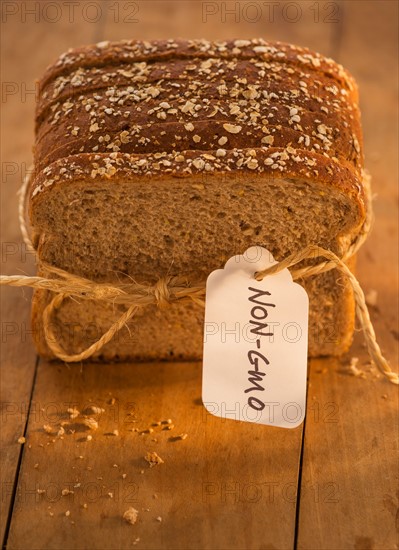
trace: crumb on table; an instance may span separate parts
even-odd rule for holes
[[[138,511],[132,507],[130,507],[125,511],[123,515],[123,519],[128,523],[132,524],[132,525],[136,523],[138,515]]]
[[[156,466],[156,465],[164,463],[164,461],[156,452],[152,452],[148,451],[144,457],[147,462],[148,462],[150,467]]]

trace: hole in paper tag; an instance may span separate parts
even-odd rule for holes
[[[220,417],[288,428],[298,427],[304,419],[306,406],[307,354],[308,342],[308,296],[303,287],[293,282],[291,275],[287,269],[258,281],[254,277],[254,273],[277,263],[267,249],[258,246],[247,249],[244,254],[230,258],[224,268],[212,272],[207,279],[204,334],[203,375],[202,399],[205,406],[210,413]]]

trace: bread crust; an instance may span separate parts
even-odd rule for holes
[[[352,77],[342,67],[331,60],[306,49],[284,44],[252,40],[221,43],[201,41],[156,41],[152,43],[129,41],[91,46],[71,51],[48,69],[40,84],[40,95],[36,116],[35,164],[39,170],[60,158],[81,153],[127,152],[131,153],[172,152],[192,149],[213,150],[225,141],[227,149],[291,146],[350,163],[359,172],[363,166],[362,141],[357,87]],[[239,127],[241,131],[233,132],[226,130],[226,125]]]
[[[46,194],[52,192],[60,185],[66,185],[86,181],[129,181],[141,176],[147,178],[154,184],[167,176],[183,178],[195,174],[204,175],[203,183],[209,174],[215,172],[220,176],[231,175],[233,171],[237,174],[251,174],[251,177],[262,176],[273,178],[300,178],[312,185],[325,186],[326,190],[334,190],[345,195],[356,205],[357,213],[352,231],[356,231],[364,221],[366,207],[364,186],[356,171],[336,161],[330,161],[323,156],[291,148],[277,148],[271,147],[267,149],[239,149],[226,151],[223,157],[217,156],[217,151],[183,151],[178,154],[159,153],[143,155],[117,153],[107,154],[81,154],[59,159],[38,173],[31,183],[30,215],[32,224],[36,225],[34,211],[41,201],[46,199]]]
[[[46,86],[55,78],[68,73],[77,68],[93,67],[102,67],[108,65],[119,65],[134,62],[143,62],[166,61],[177,58],[188,59],[196,58],[201,59],[215,58],[234,59],[238,56],[247,59],[257,57],[266,61],[278,58],[288,63],[331,76],[337,80],[350,91],[357,91],[357,85],[351,74],[334,60],[312,51],[307,48],[281,42],[269,42],[260,39],[218,41],[173,39],[145,41],[141,40],[125,40],[117,42],[106,41],[73,49],[61,55],[56,62],[50,65],[45,72],[39,83],[39,93],[42,95]]]
[[[364,210],[364,194],[362,188],[363,152],[357,86],[352,76],[341,66],[330,59],[302,47],[254,39],[213,42],[202,40],[176,40],[107,42],[70,50],[49,67],[40,82],[36,121],[35,165],[37,174],[32,184],[33,198],[41,190],[51,187],[46,169],[59,159],[68,158],[76,167],[74,174],[82,168],[85,178],[97,170],[92,165],[106,163],[106,177],[129,177],[129,173],[156,176],[160,173],[179,176],[196,170],[193,158],[199,158],[198,165],[222,172],[246,170],[249,165],[252,173],[286,173],[288,177],[301,177],[329,184],[359,203],[359,210]],[[244,148],[252,151],[257,162],[246,163]],[[214,157],[219,149],[220,153],[216,160],[202,158],[207,154]],[[64,181],[70,171],[67,166],[62,166]],[[273,162],[273,155],[284,155]]]

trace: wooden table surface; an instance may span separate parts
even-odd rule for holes
[[[303,426],[290,430],[220,420],[205,413],[201,403],[201,363],[73,365],[50,363],[37,358],[29,333],[30,292],[3,287],[1,307],[2,346],[1,351],[1,484],[1,534],[8,549],[145,549],[398,549],[398,447],[397,387],[380,378],[370,366],[361,334],[357,334],[351,351],[345,358],[312,360],[309,366],[307,418]],[[341,62],[354,74],[360,86],[367,166],[372,173],[376,220],[372,234],[358,256],[358,277],[366,293],[376,289],[379,299],[370,312],[381,346],[395,368],[398,361],[398,272],[397,67],[397,3],[393,1],[302,2],[85,2],[43,2],[2,2],[2,244],[2,274],[35,273],[34,259],[21,243],[16,214],[18,186],[31,161],[31,145],[33,141],[34,80],[57,55],[72,46],[106,39],[184,37],[227,38],[263,37],[306,45]],[[83,411],[93,405],[104,408],[91,442],[77,422],[74,433],[57,434],[70,406]],[[155,421],[171,418],[175,427],[171,432],[155,426],[152,433],[139,434]],[[143,457],[147,451],[156,451],[166,462],[150,470]],[[351,357],[359,357],[359,367],[366,373],[364,378],[347,375],[347,366]],[[121,517],[131,505],[139,511],[137,524],[129,525]],[[173,440],[173,434],[188,433],[186,440]],[[19,436],[26,436],[25,446],[18,443]],[[52,427],[49,435],[42,426]]]

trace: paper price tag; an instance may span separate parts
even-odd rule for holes
[[[267,276],[261,281],[254,279],[254,273],[276,263],[272,255],[264,247],[250,247],[244,254],[230,258],[224,268],[212,272],[207,279],[204,334],[203,375],[202,399],[207,410],[216,416],[292,429],[301,424],[305,416],[308,336],[308,297],[304,288],[293,282],[290,272],[286,269],[275,275]]]

